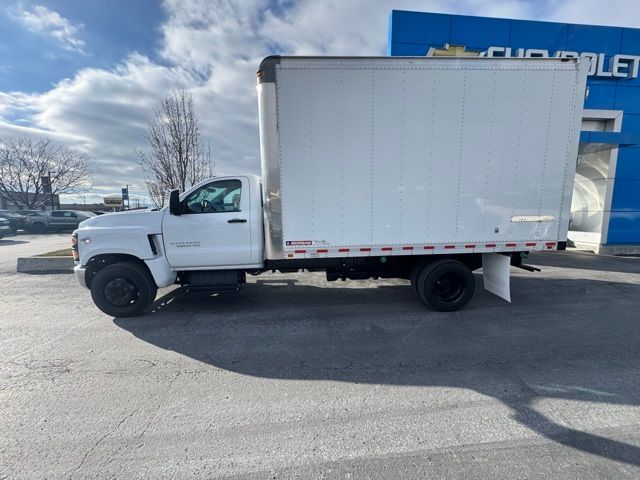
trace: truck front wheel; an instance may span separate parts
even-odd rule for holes
[[[92,279],[90,287],[92,298],[95,304],[102,312],[114,317],[130,317],[142,314],[154,301],[157,291],[157,286],[145,266],[130,262],[121,262],[106,266],[98,271]]]
[[[422,301],[438,311],[455,311],[465,306],[472,297],[475,289],[475,281],[471,270],[462,262],[450,259],[445,259],[432,262],[423,267],[416,282],[416,289]]]

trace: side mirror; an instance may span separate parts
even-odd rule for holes
[[[179,196],[179,190],[175,189],[170,192],[169,205],[169,210],[171,214],[177,216],[181,215],[181,212]]]

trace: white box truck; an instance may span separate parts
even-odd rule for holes
[[[563,249],[566,245],[571,199],[588,65],[581,59],[267,57],[257,72],[262,177],[246,174],[210,178],[181,193],[171,192],[170,205],[159,211],[103,215],[83,222],[73,237],[79,283],[89,289],[98,308],[112,316],[131,316],[145,311],[155,298],[157,288],[177,283],[196,289],[237,290],[248,275],[269,271],[326,271],[327,279],[407,278],[422,301],[439,311],[459,310],[475,292],[473,270],[483,267],[485,288],[509,300],[509,265],[524,267],[521,260],[527,252]]]

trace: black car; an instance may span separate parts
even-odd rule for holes
[[[15,212],[7,210],[0,210],[0,218],[4,219],[9,221],[11,232],[15,234],[18,230],[22,230],[25,228],[26,220],[25,216]]]

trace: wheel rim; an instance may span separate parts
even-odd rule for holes
[[[104,295],[106,300],[112,305],[116,307],[125,307],[133,303],[137,300],[139,293],[135,285],[129,279],[119,277],[111,280],[104,286]]]
[[[433,290],[433,294],[438,301],[444,303],[451,303],[455,302],[461,298],[464,292],[464,282],[462,278],[459,274],[452,272],[445,272],[437,277],[434,283]]]

